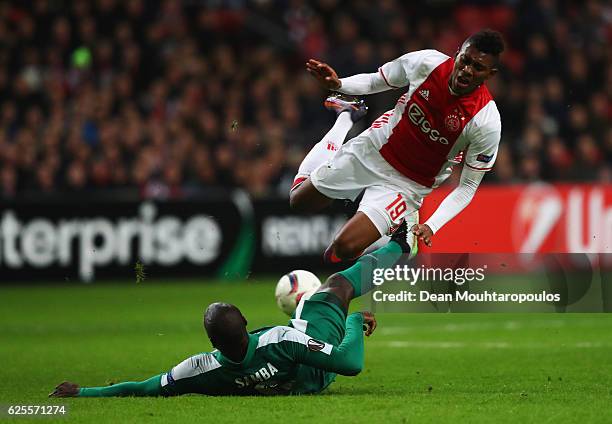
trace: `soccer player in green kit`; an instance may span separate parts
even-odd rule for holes
[[[348,313],[349,302],[372,289],[372,269],[391,267],[403,255],[408,255],[415,239],[404,222],[394,233],[389,243],[377,250],[362,257],[351,267],[330,277],[309,300],[301,301],[288,326],[268,327],[247,332],[247,321],[236,306],[224,303],[213,303],[207,308],[204,318],[204,327],[215,350],[190,357],[165,373],[159,374],[141,382],[125,382],[106,387],[81,387],[74,383],[62,382],[49,396],[56,397],[168,396],[195,393],[209,395],[243,395],[308,394],[321,392],[334,381],[336,374],[355,376],[363,369],[364,355],[363,330],[368,337],[376,328],[375,316],[368,312]]]

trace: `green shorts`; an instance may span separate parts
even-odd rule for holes
[[[337,346],[341,343],[345,335],[347,314],[341,306],[341,302],[334,294],[322,292],[313,294],[310,299],[301,302],[288,325],[301,331],[315,339]],[[302,365],[297,372],[294,394],[318,393],[323,390],[334,381],[336,374],[318,369]]]
[[[334,294],[325,292],[314,293],[308,300],[301,303],[296,310],[289,325],[299,330],[316,339],[338,346],[344,337],[347,314],[342,308],[340,301]]]

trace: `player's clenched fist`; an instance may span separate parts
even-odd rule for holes
[[[373,313],[368,311],[363,311],[362,314],[364,323],[364,327],[365,335],[369,336],[373,333],[377,326],[377,323],[375,317]]]
[[[425,224],[415,224],[411,229],[412,233],[425,243],[429,247],[433,246],[431,239],[433,236],[433,232],[429,226]]]
[[[330,90],[336,90],[341,87],[341,83],[335,70],[327,64],[314,59],[310,59],[306,64],[306,68],[308,72],[318,80],[321,85]]]

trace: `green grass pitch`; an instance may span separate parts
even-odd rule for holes
[[[87,386],[142,379],[167,370],[188,356],[211,349],[202,329],[201,318],[204,307],[210,302],[222,300],[238,304],[249,321],[249,328],[287,322],[273,302],[273,282],[269,280],[246,284],[218,283],[209,281],[125,282],[66,286],[0,287],[0,334],[0,403],[4,409],[9,405],[67,404],[69,413],[60,422],[331,422],[433,422],[461,420],[465,422],[599,422],[612,420],[612,315],[604,314],[379,314],[379,330],[366,341],[366,365],[359,377],[338,377],[336,382],[322,395],[295,397],[210,398],[196,395],[174,398],[47,399],[47,395],[60,381],[69,380]],[[13,418],[13,422],[27,422],[27,417]],[[45,422],[42,417],[30,421]]]

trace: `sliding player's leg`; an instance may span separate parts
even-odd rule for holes
[[[407,224],[403,223],[394,233],[390,242],[370,254],[364,256],[348,269],[330,276],[317,292],[308,299],[301,300],[289,325],[316,339],[338,346],[344,338],[349,305],[352,299],[361,295],[372,289],[372,269],[390,267],[398,261],[402,255],[410,254],[410,242],[413,236],[408,234]],[[295,388],[298,393],[315,393],[321,391],[334,381],[335,374],[315,369],[311,367],[300,367],[297,380],[301,386]]]
[[[404,255],[410,255],[414,237],[409,231],[405,221],[396,230],[386,245],[362,257],[353,265],[345,270],[330,276],[326,281],[308,300],[301,300],[291,321],[293,327],[312,336],[333,344],[341,341],[344,335],[344,324],[351,300],[368,292],[374,288],[372,280],[372,273],[374,269],[391,267]]]
[[[300,302],[290,323],[291,326],[313,338],[313,349],[317,346],[316,341],[322,341],[337,346],[341,344],[345,335],[349,304],[357,293],[363,293],[361,278],[363,267],[361,261],[370,261],[369,255],[362,258],[354,265],[345,272],[349,272],[346,276],[341,273],[334,274],[308,299],[303,298]],[[334,381],[336,374],[309,367],[299,367],[297,372],[295,389],[297,393],[316,393],[322,391]],[[392,241],[372,254],[381,267],[386,264],[391,265],[401,256],[402,249],[396,242]]]
[[[328,109],[336,111],[338,115],[336,122],[327,134],[314,146],[301,163],[290,192],[290,204],[293,209],[305,212],[315,212],[329,205],[333,199],[320,191],[315,185],[311,184],[310,177],[313,172],[322,165],[331,161],[342,146],[347,135],[355,122],[367,114],[367,107],[361,99],[338,94],[326,98],[325,105]]]
[[[396,231],[389,243],[373,252],[360,258],[355,264],[346,270],[329,277],[319,290],[308,299],[304,299],[300,302],[292,319],[290,325],[315,339],[335,345],[339,345],[344,338],[349,305],[352,299],[361,295],[372,289],[372,269],[377,268],[391,267],[402,255],[410,252],[408,230],[405,222]],[[300,384],[294,388],[299,393],[316,393],[326,388],[335,378],[335,374],[309,367],[300,367],[296,379]],[[313,348],[318,344],[314,343]]]

